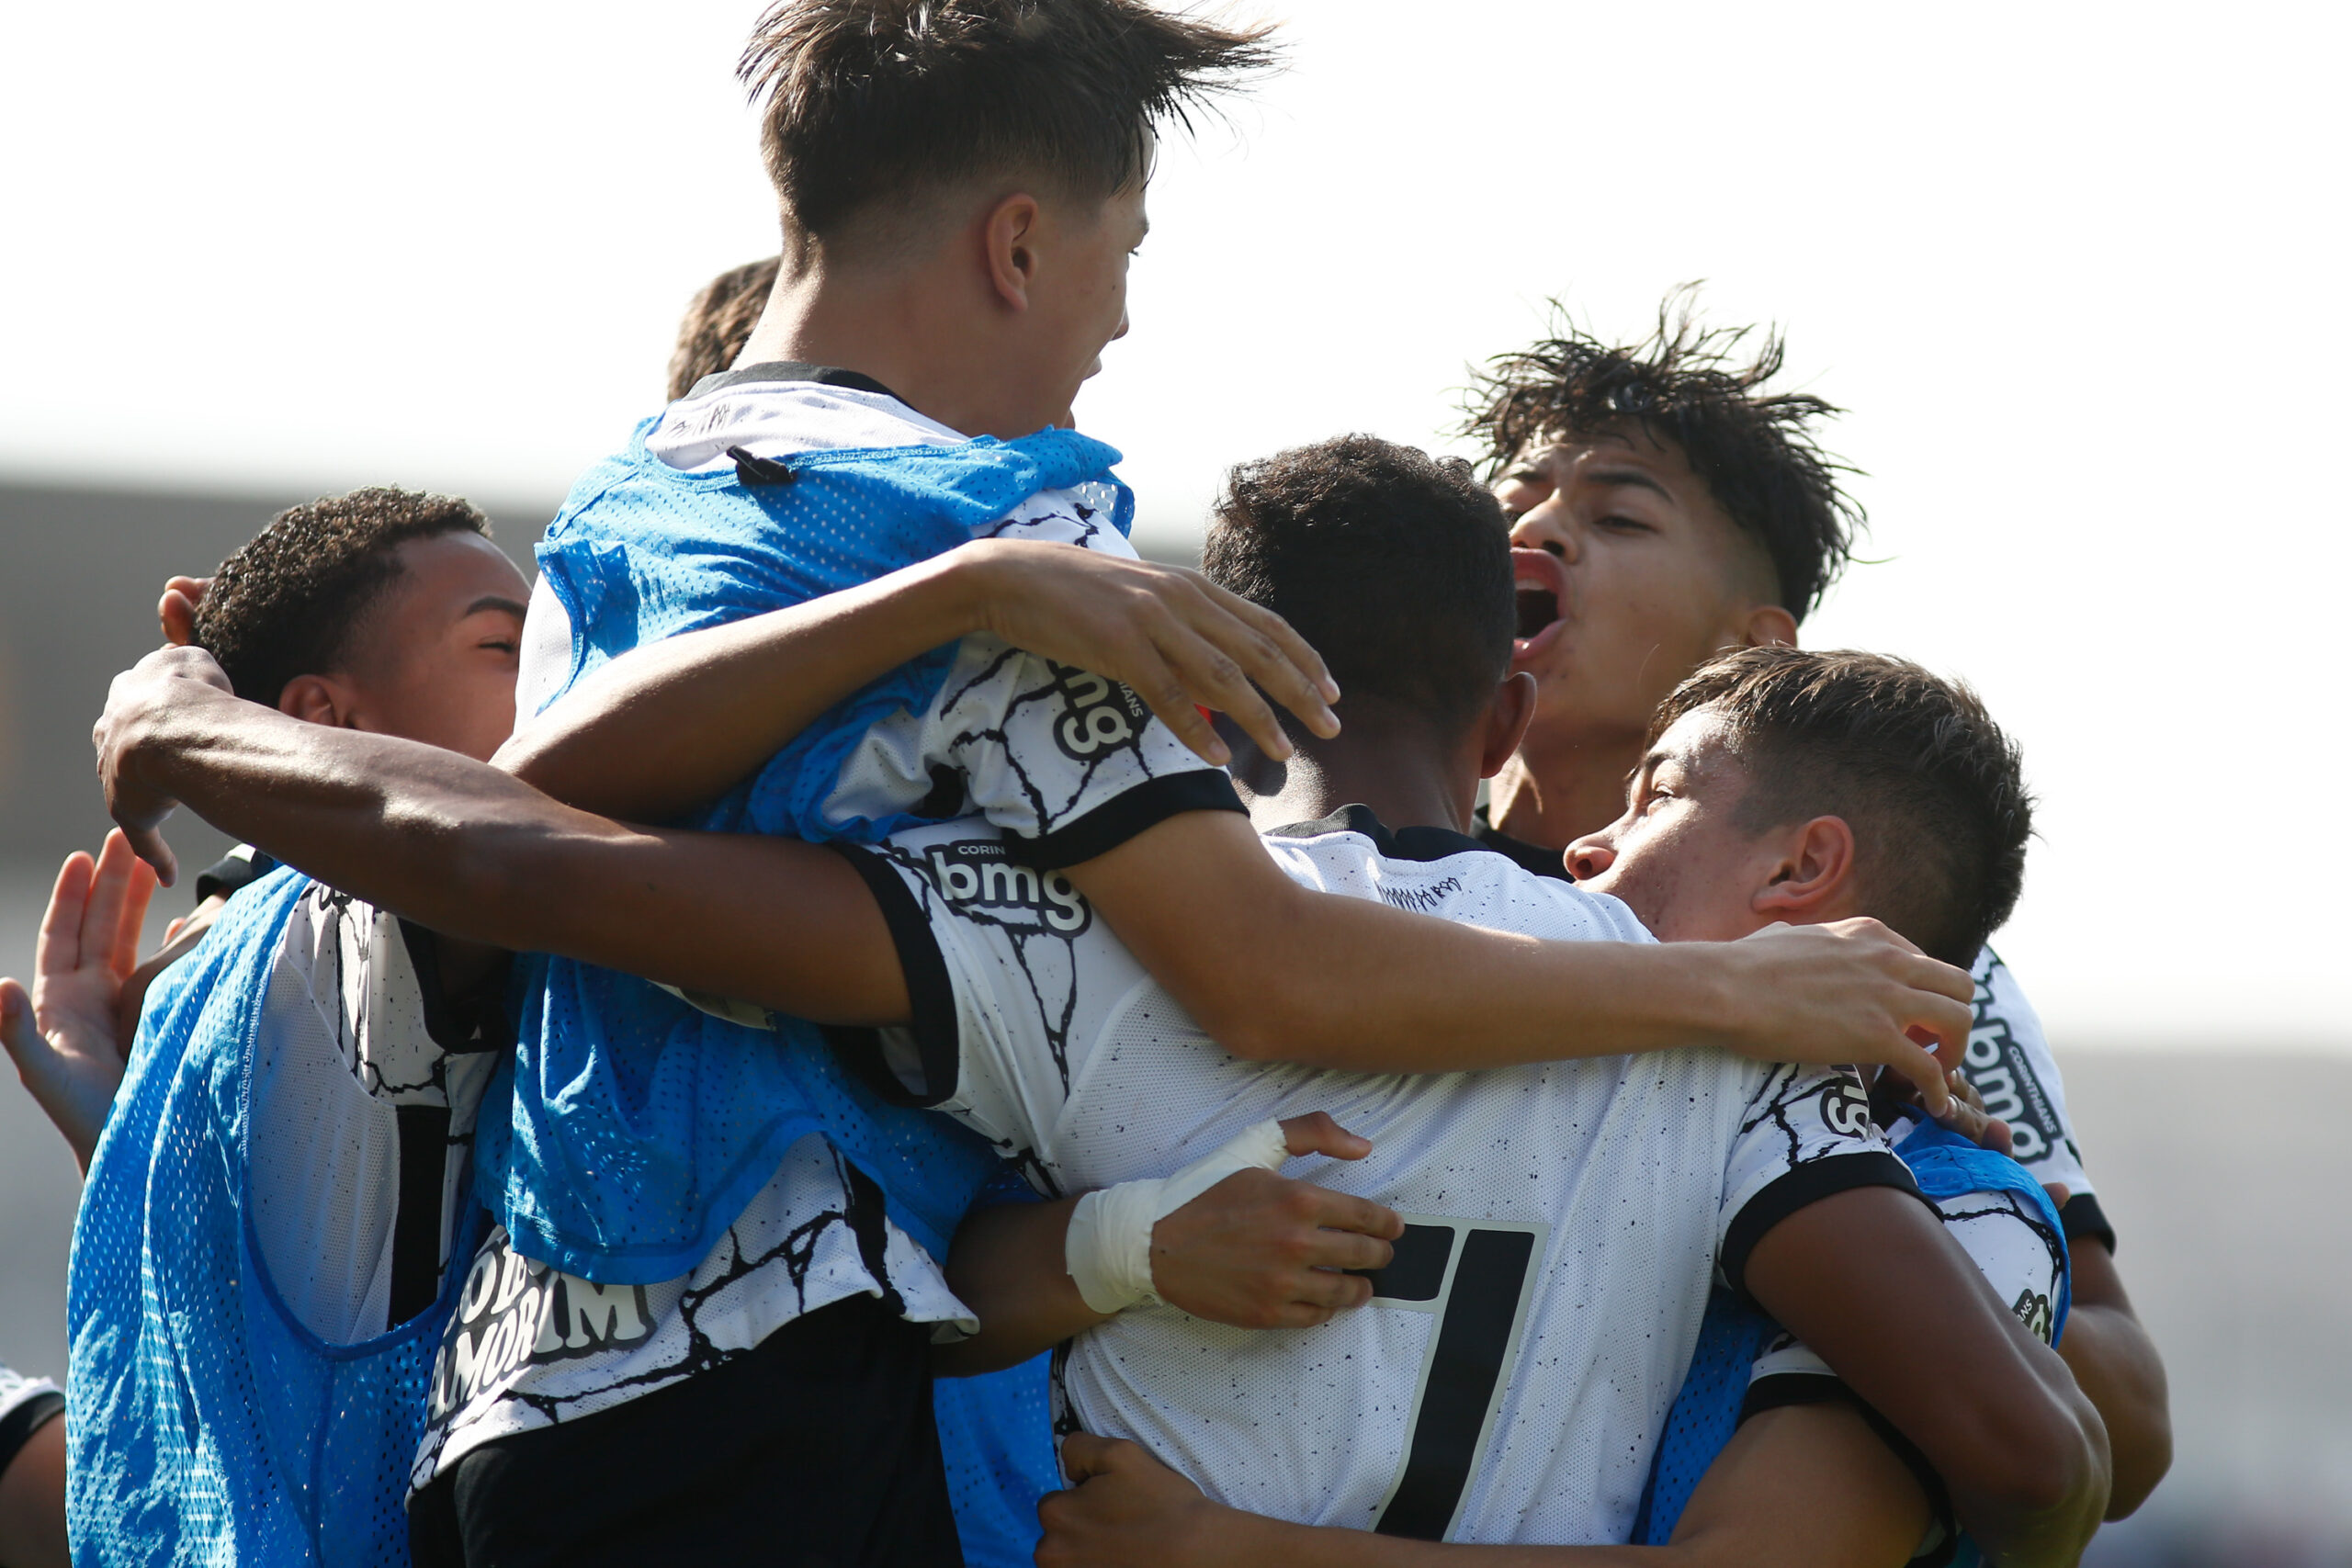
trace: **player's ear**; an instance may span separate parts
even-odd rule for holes
[[[341,682],[331,677],[301,675],[288,682],[281,692],[277,705],[281,712],[304,721],[337,728],[348,727],[356,703],[354,694]]]
[[[1734,646],[1747,647],[1795,647],[1797,639],[1796,620],[1786,608],[1775,604],[1760,604],[1750,606],[1743,615],[1739,637]]]
[[[1535,713],[1538,683],[1532,673],[1521,671],[1510,672],[1498,686],[1486,714],[1480,760],[1480,778],[1491,778],[1517,750]]]
[[[1854,889],[1856,845],[1852,829],[1842,818],[1825,815],[1786,830],[1781,853],[1769,881],[1753,897],[1751,908],[1767,918],[1796,924],[1814,923],[1852,913],[1846,906]]]
[[[990,285],[1001,301],[1015,311],[1026,310],[1037,269],[1036,243],[1042,209],[1038,199],[1023,191],[1003,197],[989,212],[983,223],[985,255]]]

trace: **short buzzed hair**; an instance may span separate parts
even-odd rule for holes
[[[288,682],[304,674],[329,674],[342,669],[357,629],[380,596],[401,574],[397,548],[412,540],[469,531],[488,538],[491,525],[481,512],[459,498],[371,486],[288,509],[220,566],[194,619],[194,641],[219,660],[239,697],[274,706]]]
[[[1148,175],[1156,126],[1272,61],[1265,27],[1227,29],[1132,0],[780,0],[760,18],[738,70],[755,100],[763,100],[763,155],[786,219],[788,241],[833,234],[849,217],[884,199],[899,203],[981,175],[1018,172],[1053,179],[1069,192],[1105,198]]]
[[[667,401],[684,399],[702,378],[729,370],[741,353],[763,313],[779,273],[780,258],[773,256],[723,271],[699,290],[687,308],[668,367]]]
[[[1636,345],[1610,344],[1563,321],[1554,337],[1492,361],[1475,387],[1464,433],[1484,439],[1490,479],[1543,445],[1566,437],[1588,438],[1636,430],[1675,444],[1731,521],[1761,547],[1774,567],[1779,604],[1801,623],[1849,560],[1865,513],[1839,486],[1838,474],[1854,471],[1820,450],[1812,427],[1841,411],[1813,394],[1761,390],[1783,368],[1783,340],[1768,330],[1743,361],[1738,353],[1755,329],[1702,329],[1693,321],[1690,288],[1668,296],[1653,335]]]
[[[1677,688],[1657,711],[1650,741],[1686,715],[1703,710],[1721,718],[1748,777],[1736,818],[1754,832],[1827,815],[1844,818],[1856,834],[1858,883],[1867,911],[1935,957],[1965,969],[2013,909],[2021,890],[2033,803],[2023,780],[2019,752],[1972,691],[1909,662],[1876,654],[1772,647],[1741,649],[1704,666]]]
[[[1515,607],[1508,530],[1500,507],[1466,462],[1353,434],[1238,466],[1216,508],[1203,554],[1204,571],[1221,587],[1280,614],[1322,655],[1347,700],[1377,700],[1453,732],[1482,712],[1508,669],[1513,643]]]

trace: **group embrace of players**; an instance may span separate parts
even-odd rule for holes
[[[160,606],[168,645],[118,679],[96,738],[116,835],[60,874],[30,989],[0,982],[0,1032],[87,1171],[71,1267],[66,1388],[0,1376],[0,1563],[158,1563],[1491,1564],[2064,1563],[2156,1483],[2170,1453],[2162,1367],[2132,1314],[2037,1021],[1986,942],[2018,896],[2031,811],[2016,750],[1971,693],[1896,658],[1795,647],[1860,519],[1810,433],[1826,403],[1768,390],[1779,349],[1667,312],[1651,342],[1614,348],[1574,333],[1492,362],[1473,400],[1487,469],[1351,434],[1235,467],[1196,573],[1137,559],[1116,452],[1076,430],[1071,405],[1125,315],[1157,130],[1272,60],[1268,39],[1122,0],[780,0],[743,57],[783,216],[781,256],[715,279],[684,326],[668,404],[574,487],[526,583],[462,500],[377,488],[299,506]],[[243,840],[151,956],[140,935],[178,805]]]

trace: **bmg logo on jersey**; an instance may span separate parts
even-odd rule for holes
[[[1148,719],[1148,709],[1130,689],[1094,673],[1058,664],[1051,665],[1067,711],[1054,724],[1053,733],[1059,748],[1075,761],[1091,761],[1107,750],[1136,745]]]
[[[1076,888],[1059,871],[1041,871],[1012,860],[1001,841],[983,840],[933,846],[928,852],[933,883],[946,901],[968,912],[975,908],[996,911],[1020,910],[1059,936],[1075,937],[1091,925],[1091,908]]]
[[[654,1327],[642,1286],[602,1286],[552,1270],[543,1263],[521,1257],[503,1244],[503,1232],[476,1256],[464,1284],[457,1311],[435,1359],[428,1398],[428,1419],[439,1423],[475,1400],[506,1387],[525,1365],[589,1355],[649,1339]]]

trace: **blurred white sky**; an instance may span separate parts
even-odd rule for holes
[[[1867,553],[1807,637],[1903,652],[1974,681],[2021,740],[2046,805],[2024,908],[2001,943],[2064,1042],[2344,1043],[2341,887],[2352,874],[2335,619],[2352,552],[2337,459],[2346,419],[2344,12],[2307,6],[1743,5],[1570,6],[1553,0],[1266,0],[1285,21],[1295,66],[1193,143],[1166,149],[1135,284],[1134,327],[1080,409],[1087,427],[1125,449],[1148,528],[1193,529],[1224,464],[1347,428],[1441,441],[1468,363],[1531,339],[1555,295],[1604,333],[1638,335],[1671,284],[1703,277],[1712,318],[1782,323],[1793,380],[1853,410],[1830,434],[1874,520]],[[109,484],[345,486],[378,479],[548,501],[656,401],[678,310],[710,273],[774,249],[768,199],[731,68],[755,0],[345,6],[246,0],[202,7],[126,0],[109,6],[17,6],[0,30],[0,134],[16,152],[0,181],[0,472]]]

